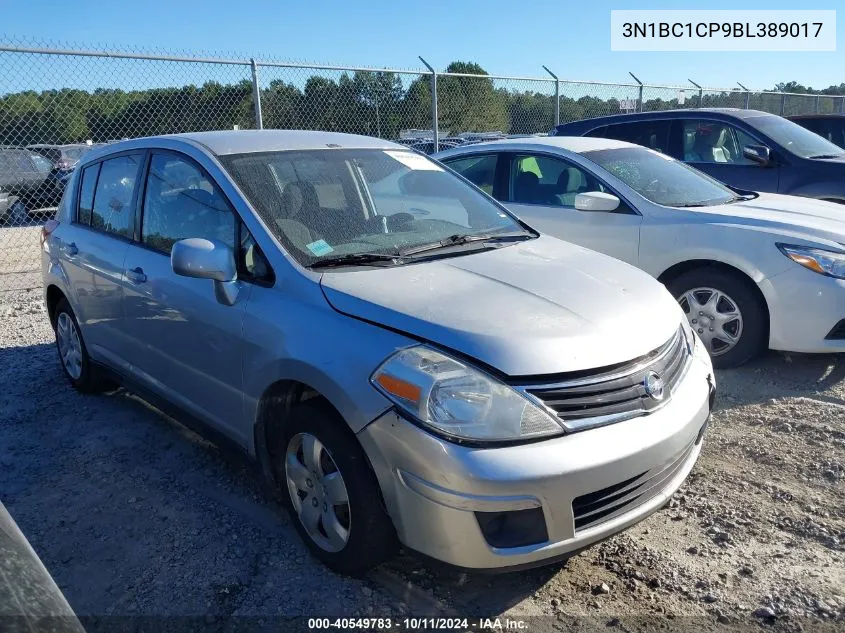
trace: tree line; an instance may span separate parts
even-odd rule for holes
[[[89,140],[97,142],[122,138],[191,131],[255,127],[253,88],[249,79],[230,85],[208,80],[205,84],[140,90],[101,88],[91,91],[66,88],[12,93],[0,97],[0,144],[67,143]],[[301,85],[276,79],[260,91],[264,127],[328,130],[396,138],[403,129],[431,129],[431,78],[423,74],[405,87],[397,73],[362,71],[342,74],[336,79],[314,74]],[[513,134],[547,132],[554,123],[553,85],[548,83],[547,92],[519,89],[519,82],[499,86],[492,78],[438,76],[439,127],[452,133],[475,131],[500,131]],[[561,83],[560,113],[562,122],[620,112],[631,107],[636,90],[601,86],[581,88]],[[705,93],[701,99],[695,89],[681,93],[646,87],[643,96],[643,110],[658,110],[679,107],[745,107],[745,92]],[[816,110],[813,97],[782,97],[753,93],[748,107],[787,114]],[[845,83],[817,91],[794,82],[778,84],[774,89],[810,95],[845,94]],[[453,62],[447,68],[447,73],[488,74],[477,63]],[[841,100],[818,100],[821,112],[841,111]],[[605,96],[570,94],[576,89],[583,93],[588,90],[609,93]]]

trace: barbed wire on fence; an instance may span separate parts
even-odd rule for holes
[[[421,59],[427,68],[375,68],[285,61],[271,58],[256,59],[243,54],[106,48],[41,42],[33,39],[0,38],[0,289],[38,286],[38,225],[51,216],[75,162],[91,147],[123,138],[217,129],[282,128],[349,132],[409,142],[408,137],[432,150],[435,136],[447,146],[452,136],[495,132],[502,135],[546,134],[558,123],[611,114],[681,108],[720,107],[750,108],[785,115],[813,112],[845,112],[845,96],[784,93],[717,88],[558,79],[549,68],[543,76],[527,77],[436,71]]]

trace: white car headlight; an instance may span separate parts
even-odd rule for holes
[[[793,261],[817,273],[845,280],[845,253],[804,246],[791,245],[778,243],[777,246],[784,255]]]
[[[504,383],[436,350],[423,346],[418,346],[398,351],[392,355],[376,370],[371,379],[372,384],[397,405],[427,427],[451,438],[474,441],[510,441],[563,434],[564,430],[556,418]]]

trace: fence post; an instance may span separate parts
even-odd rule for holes
[[[842,114],[845,114],[845,96],[844,96],[842,97],[841,98],[841,103],[840,110]]]
[[[703,87],[689,79],[688,80],[689,82],[699,89],[699,108],[703,108]]]
[[[786,98],[786,93],[781,93],[781,103],[780,116],[784,116],[785,112]]]
[[[560,125],[560,82],[557,76],[544,65],[543,64],[543,69],[550,75],[555,79],[555,127]]]
[[[634,74],[629,71],[629,76],[630,74],[639,85],[638,90],[638,103],[637,112],[643,112],[643,84]]]
[[[251,58],[250,61],[252,78],[255,116],[256,128],[259,129],[263,129],[263,118],[262,114],[260,90],[258,76],[257,64],[254,58]]]
[[[750,90],[742,84],[738,82],[737,83],[744,91],[745,89],[745,102],[744,109],[750,109]]]
[[[820,94],[817,94],[816,96],[815,109],[815,113],[819,114],[820,110]]]
[[[433,146],[434,152],[439,151],[439,131],[437,93],[437,74],[435,70],[426,60],[419,56],[420,60],[428,69],[431,73],[431,87],[432,109],[432,120]]]

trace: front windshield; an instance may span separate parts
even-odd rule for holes
[[[844,155],[842,149],[821,136],[787,119],[776,116],[760,116],[750,118],[746,120],[748,124],[759,130],[784,148],[792,153],[804,158],[831,157]]]
[[[457,236],[475,236],[525,231],[515,220],[473,187],[424,156],[407,150],[341,149],[323,149],[304,151],[282,151],[224,156],[224,164],[257,211],[291,254],[303,265],[310,266],[324,259],[367,253],[395,254]]]
[[[678,207],[693,207],[723,204],[733,201],[738,198],[735,192],[701,172],[679,161],[650,149],[639,147],[626,147],[585,152],[584,156],[615,176],[648,200],[660,205]]]

